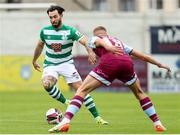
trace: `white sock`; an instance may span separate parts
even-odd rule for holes
[[[70,123],[70,120],[68,118],[64,117],[61,123]]]
[[[101,118],[102,117],[98,116],[94,119],[97,120]]]
[[[155,122],[154,121],[154,126],[158,125],[162,125],[161,121],[159,120]]]

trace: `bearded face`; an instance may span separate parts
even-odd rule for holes
[[[59,28],[61,26],[62,22],[62,14],[59,14],[57,10],[53,10],[55,11],[49,12],[48,16],[49,14],[50,21],[52,25],[56,28]]]

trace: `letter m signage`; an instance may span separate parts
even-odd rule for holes
[[[154,54],[180,54],[180,26],[152,26],[151,28],[150,26],[151,43],[151,53]]]

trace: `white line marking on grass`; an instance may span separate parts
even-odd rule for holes
[[[138,135],[136,134],[64,134],[67,135]],[[140,135],[180,135],[180,134],[137,134]],[[49,134],[20,134],[21,135],[47,135]],[[5,134],[7,135],[19,135],[17,134]],[[54,134],[53,135],[60,135],[60,133],[58,134]],[[0,135],[4,135],[4,134],[0,134]],[[50,134],[48,135],[52,135],[52,134]]]

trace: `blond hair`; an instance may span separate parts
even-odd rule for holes
[[[103,26],[98,26],[94,28],[93,33],[96,31],[101,30],[105,30],[103,31],[107,32],[106,28]]]

